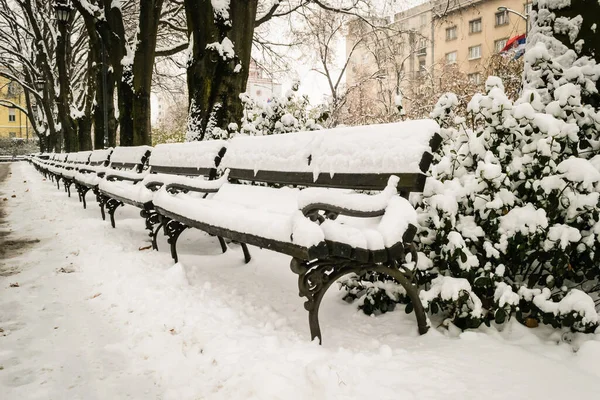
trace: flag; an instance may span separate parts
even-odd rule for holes
[[[501,49],[500,53],[504,53],[514,48],[520,48],[520,47],[525,45],[526,41],[526,34],[521,34],[523,35],[516,36],[508,40],[506,44],[502,50]]]

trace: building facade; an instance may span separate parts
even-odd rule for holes
[[[382,32],[361,31],[359,23],[351,24],[346,42],[346,49],[350,59],[346,75],[350,106],[362,111],[369,108],[378,108],[366,112],[372,115],[380,112],[382,120],[396,118],[390,114],[399,98],[403,98],[402,104],[405,111],[415,107],[428,108],[420,100],[428,93],[435,92],[432,87],[443,86],[444,80],[459,73],[466,74],[474,86],[484,84],[486,63],[492,55],[501,51],[509,39],[526,32],[526,22],[524,18],[507,11],[499,11],[498,7],[505,7],[525,15],[529,12],[531,3],[526,0],[433,0],[394,15]],[[349,115],[357,114],[350,110]],[[360,123],[364,121],[348,121]]]
[[[526,21],[518,15],[507,11],[499,11],[498,7],[505,7],[525,15],[528,14],[531,3],[523,0],[449,0],[438,0],[433,8],[435,17],[432,22],[434,29],[433,39],[436,63],[441,65],[456,63],[460,71],[466,72],[475,84],[480,84],[485,78],[483,74],[486,62],[492,55],[500,52],[505,46],[509,39],[526,32]]]
[[[246,92],[254,99],[258,101],[269,102],[273,97],[281,95],[282,89],[281,84],[275,81],[264,69],[257,65],[255,61],[251,59],[249,70]]]
[[[0,138],[5,138],[22,139],[26,140],[33,139],[32,135],[33,131],[26,115],[16,107],[11,106],[13,103],[25,108],[26,106],[25,98],[22,89],[18,83],[10,81],[0,76]]]

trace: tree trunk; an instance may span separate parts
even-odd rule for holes
[[[119,128],[119,146],[133,146],[133,102],[132,73],[130,64],[123,65],[127,54],[127,38],[126,38],[122,12],[119,7],[112,7],[112,0],[103,0],[106,19],[111,32],[110,37],[109,52],[110,62],[113,69],[116,86],[118,100],[119,118],[118,124]]]
[[[68,22],[58,22],[60,34],[57,38],[56,49],[56,61],[59,78],[59,91],[57,99],[58,117],[61,123],[61,128],[64,140],[64,148],[66,152],[74,152],[78,151],[79,147],[75,125],[70,112],[70,83],[67,62],[70,51],[69,49],[70,31],[67,26]]]
[[[93,148],[92,144],[91,135],[92,120],[91,115],[86,114],[76,120],[78,131],[78,137],[79,151],[92,150]]]
[[[123,69],[123,74],[118,86],[119,125],[120,133],[120,146],[134,146],[134,137],[133,133],[134,129],[133,116],[133,101],[134,95],[131,83],[132,76],[131,67],[129,67]]]
[[[133,67],[133,144],[136,145],[151,145],[151,103],[150,99],[157,38],[158,25],[162,8],[163,0],[144,0],[140,5],[139,25],[136,48]]]
[[[115,76],[114,71],[111,67],[109,58],[111,30],[105,21],[99,21],[95,23],[95,31],[97,31],[97,40],[94,47],[97,67],[96,74],[97,83],[96,98],[96,106],[94,110],[95,130],[95,148],[112,147],[116,147],[116,133],[117,123],[115,115],[114,99],[115,85]],[[103,147],[96,147],[102,143]]]
[[[186,15],[189,35],[193,42],[192,53],[188,62],[187,77],[189,100],[188,127],[188,138],[195,140],[202,140],[212,135],[220,129],[227,130],[228,125],[233,122],[239,123],[244,109],[238,95],[246,90],[254,29],[258,0],[231,0],[229,11],[229,23],[215,14],[210,0],[185,0]],[[234,55],[222,51],[228,47],[223,47],[224,40],[233,42]],[[217,44],[208,49],[207,45]]]

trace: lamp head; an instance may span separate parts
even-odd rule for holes
[[[72,7],[71,6],[68,2],[62,1],[57,1],[54,7],[56,14],[57,20],[61,22],[68,22],[72,11]]]
[[[497,8],[498,11],[503,12],[507,11],[507,7],[503,6],[501,6]]]

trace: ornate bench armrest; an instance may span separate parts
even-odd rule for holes
[[[316,188],[310,188],[302,190],[298,198],[298,204],[304,215],[311,217],[312,220],[322,219],[317,216],[320,211],[324,211],[328,218],[333,219],[339,214],[364,218],[380,216],[384,214],[391,197],[397,195],[397,186],[400,179],[395,176],[391,176],[385,189],[381,192],[375,195],[362,194],[338,189]]]
[[[218,179],[214,180],[207,180],[202,177],[191,177],[174,175],[160,174],[151,174],[146,177],[144,181],[145,186],[150,189],[161,187],[164,185],[165,190],[173,192],[182,191],[188,191],[204,193],[216,193],[222,185],[228,181],[228,170],[225,174]]]
[[[106,167],[95,166],[89,165],[83,165],[77,170],[81,173],[93,173],[97,174],[101,176],[100,174],[104,175]]]
[[[108,170],[106,174],[106,180],[113,181],[115,180],[120,181],[130,181],[135,183],[143,181],[148,174],[145,172],[140,173],[131,171]]]

